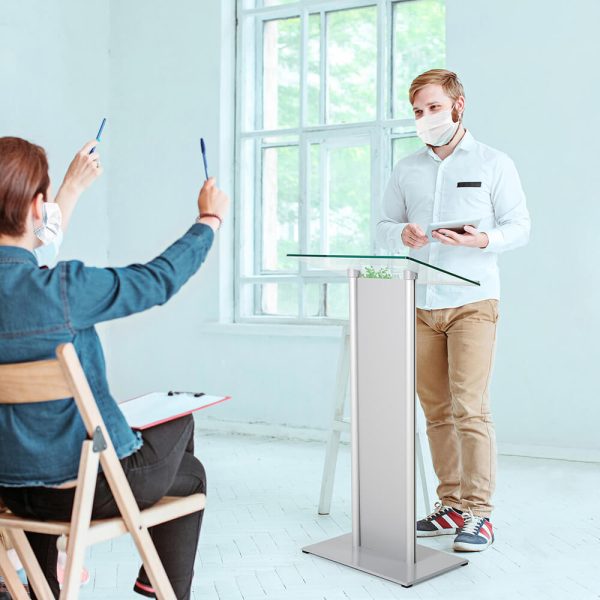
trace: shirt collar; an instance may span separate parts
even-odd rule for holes
[[[472,134],[471,134],[469,130],[466,130],[465,134],[460,142],[457,146],[455,150],[463,150],[468,152],[472,150],[476,145],[476,141]]]
[[[476,141],[472,134],[467,129],[461,140],[457,145],[455,149],[452,154],[460,150],[468,152],[472,150],[476,146]],[[432,148],[427,148],[428,154],[437,161],[442,161],[435,153]]]
[[[33,252],[24,248],[16,246],[8,246],[0,245],[0,262],[30,262],[36,266],[38,265],[37,260]]]

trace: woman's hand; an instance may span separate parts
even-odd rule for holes
[[[222,191],[215,186],[215,179],[211,177],[204,184],[200,191],[198,198],[198,205],[200,221],[210,226],[215,230],[219,228],[221,222],[224,218],[229,208],[230,200],[228,196]]]
[[[73,211],[81,193],[88,187],[102,174],[103,170],[99,162],[100,156],[98,152],[89,155],[90,150],[99,143],[95,140],[87,143],[76,155],[71,162],[61,185],[56,196],[56,201],[61,210],[62,216],[62,227],[63,231],[67,230]]]
[[[75,193],[80,194],[86,189],[103,173],[103,169],[100,163],[100,154],[96,151],[90,155],[90,150],[99,144],[95,139],[87,143],[76,155],[71,162],[65,176],[61,187],[65,187]]]

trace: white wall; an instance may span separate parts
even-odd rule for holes
[[[500,441],[508,443],[600,449],[600,440],[595,423],[600,420],[600,404],[597,400],[597,341],[600,334],[600,282],[595,264],[599,257],[596,224],[600,219],[600,177],[594,143],[600,132],[593,99],[600,95],[597,60],[600,50],[597,24],[600,20],[600,3],[594,0],[580,0],[574,4],[536,0],[516,0],[488,2],[477,0],[447,0],[448,67],[460,72],[467,91],[466,123],[478,139],[507,152],[515,161],[522,177],[532,217],[532,237],[529,247],[508,254],[501,259],[503,291],[501,327],[492,399]]]
[[[593,230],[583,226],[599,213],[594,195],[599,176],[586,143],[594,134],[584,113],[599,90],[592,77],[598,46],[593,30],[600,7],[590,0],[576,12],[558,4],[550,12],[543,0],[492,2],[447,0],[448,65],[462,75],[468,94],[467,124],[478,138],[509,153],[519,165],[534,221],[531,246],[502,257],[503,288],[502,319],[493,394],[499,439],[504,449],[564,456],[563,448],[600,449],[595,427],[584,426],[600,418],[600,405],[594,402],[593,339],[600,331],[597,311],[593,311],[599,288],[589,263],[594,258]],[[219,139],[218,119],[230,120],[221,105],[230,98],[219,90],[230,74],[220,69],[220,51],[226,49],[219,34],[231,24],[219,22],[224,2],[181,2],[168,7],[155,3],[145,13],[141,2],[114,3],[111,17],[112,91],[114,166],[111,182],[111,262],[147,258],[186,227],[193,214],[193,199],[201,173],[196,139],[201,133],[210,141],[212,159]],[[212,418],[314,428],[328,427],[338,340],[332,337],[306,337],[295,335],[247,335],[247,327],[206,330],[201,323],[218,318],[219,271],[229,266],[230,253],[223,247],[171,305],[114,325],[112,382],[122,396],[146,389],[176,387],[232,393],[234,400],[211,411]],[[577,236],[577,245],[560,238],[570,222],[575,224],[568,237]],[[221,174],[229,171],[226,159],[219,165]],[[566,81],[574,85],[568,94],[562,91]],[[142,226],[132,234],[131,221]]]
[[[477,138],[510,154],[519,166],[534,220],[531,246],[502,257],[503,286],[502,321],[493,396],[500,443],[529,451],[561,455],[561,447],[600,451],[594,424],[600,418],[600,404],[595,401],[594,342],[599,332],[595,230],[587,225],[600,215],[595,194],[600,182],[592,144],[599,131],[593,103],[599,92],[594,76],[598,44],[594,29],[600,15],[600,6],[593,0],[580,0],[576,11],[559,2],[549,10],[544,0],[495,1],[447,0],[448,65],[461,74],[467,89],[467,124]],[[105,262],[107,246],[112,265],[150,259],[184,231],[195,218],[195,198],[203,177],[197,138],[204,136],[209,146],[209,165],[229,192],[232,148],[226,132],[232,126],[232,88],[223,54],[232,52],[231,0],[181,0],[172,3],[136,0],[94,4],[69,1],[38,2],[10,0],[0,14],[0,78],[7,93],[0,94],[0,134],[23,135],[48,147],[56,181],[81,140],[94,135],[100,116],[108,111],[109,120],[102,148],[107,176],[82,200],[65,246],[65,256],[78,256],[96,264]],[[206,327],[219,318],[219,306],[228,306],[231,278],[231,237],[226,229],[199,273],[169,305],[110,325],[109,372],[115,395],[124,397],[154,389],[202,389],[234,395],[232,402],[211,409],[213,418],[318,429],[327,427],[334,384],[337,339],[262,329],[250,336],[248,326]]]
[[[110,262],[118,264],[149,259],[186,230],[196,217],[196,194],[204,178],[198,137],[206,137],[211,172],[219,175],[227,192],[233,192],[228,176],[233,148],[220,134],[220,120],[224,129],[233,126],[233,83],[226,65],[222,66],[222,53],[233,52],[233,21],[230,2],[184,0],[174,3],[132,1],[111,4],[111,165],[109,199],[111,227]],[[298,427],[325,427],[334,380],[330,365],[335,359],[336,339],[311,337],[254,335],[208,332],[203,323],[219,319],[220,285],[219,270],[229,270],[232,253],[225,230],[201,270],[167,306],[111,324],[110,373],[112,387],[118,397],[126,397],[155,389],[197,389],[230,394],[235,399],[211,410],[211,416],[222,419],[292,425]]]
[[[25,138],[44,147],[49,157],[53,191],[56,192],[70,161],[85,141],[94,138],[101,120],[108,108],[109,61],[108,38],[108,5],[103,2],[92,3],[75,0],[52,0],[44,2],[32,0],[3,0],[0,14],[0,136],[12,135]],[[74,216],[71,229],[63,247],[63,258],[78,257],[92,264],[106,264],[109,235],[106,199],[106,179],[97,182],[83,198]]]

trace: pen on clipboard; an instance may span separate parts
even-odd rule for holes
[[[96,141],[99,142],[101,141],[101,137],[107,118],[106,120],[106,116],[102,121],[100,126],[96,137]],[[90,154],[94,153],[95,149],[95,147],[90,150],[89,154]]]
[[[200,138],[200,143],[203,161],[206,179],[208,180],[209,176],[208,174],[208,170],[206,154],[206,146],[203,138]]]
[[[192,395],[197,398],[202,396],[206,394],[204,393],[191,392],[179,391],[169,391],[167,395],[170,396],[180,395],[185,394]]]

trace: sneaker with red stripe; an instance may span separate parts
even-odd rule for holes
[[[417,521],[417,537],[428,537],[442,535],[455,535],[464,523],[462,513],[452,507],[443,505],[439,502],[435,504],[433,512],[425,518]]]
[[[494,541],[493,527],[488,517],[475,516],[469,509],[468,511],[463,512],[464,518],[464,525],[460,530],[454,541],[453,547],[455,551],[473,552],[482,551],[488,548]]]

